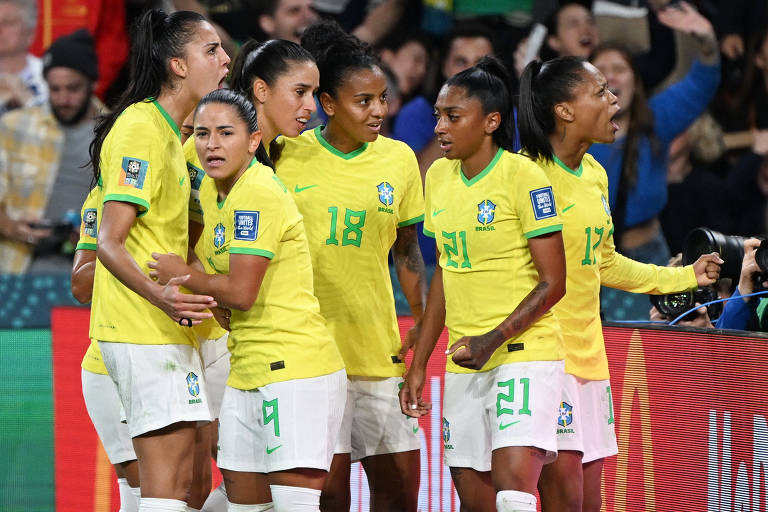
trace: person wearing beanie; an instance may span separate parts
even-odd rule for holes
[[[92,37],[84,28],[54,40],[42,58],[43,77],[49,91],[49,99],[42,105],[30,106],[11,111],[0,117],[0,273],[40,273],[66,271],[70,269],[79,225],[79,209],[90,188],[91,174],[82,166],[88,161],[88,148],[93,135],[94,122],[101,105],[93,94],[98,77],[98,62]]]

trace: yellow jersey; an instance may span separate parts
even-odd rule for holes
[[[79,239],[75,250],[85,250],[96,251],[97,247],[98,221],[100,216],[99,212],[101,204],[100,199],[100,187],[96,186],[90,191],[81,209],[81,222]],[[108,373],[102,359],[101,353],[96,340],[92,339],[80,366],[85,370],[96,374],[107,375]]]
[[[200,187],[203,179],[206,175],[201,165],[196,151],[194,135],[191,135],[183,145],[183,149],[191,188],[189,202],[189,220],[202,225],[204,221],[202,208],[199,197]],[[214,318],[210,318],[193,327],[199,341],[220,339],[227,332]],[[202,255],[202,249],[201,241],[199,238],[193,251],[201,262],[206,273],[213,274],[213,270]]]
[[[142,271],[150,273],[147,262],[152,261],[151,252],[175,253],[183,257],[187,255],[188,233],[188,199],[190,195],[190,186],[178,128],[172,119],[156,101],[144,101],[128,106],[118,118],[104,141],[100,157],[100,164],[103,187],[103,202],[116,201],[131,203],[137,207],[137,215],[125,242],[125,247]],[[194,331],[175,322],[162,311],[124,285],[98,261],[95,272],[90,331],[90,337],[102,341],[144,344],[195,344],[196,338]]]
[[[292,139],[283,138],[284,147],[277,164],[277,174],[290,190],[303,217],[307,232],[314,276],[314,287],[322,313],[341,352],[349,375],[376,377],[402,376],[406,367],[397,357],[401,347],[388,261],[389,252],[397,237],[397,229],[422,221],[424,212],[421,178],[415,154],[404,143],[381,136],[348,154],[341,153],[324,139],[320,127]]]
[[[561,227],[550,182],[537,166],[527,158],[500,149],[484,170],[470,180],[465,177],[459,160],[438,159],[430,168],[426,177],[426,189],[424,233],[434,238],[440,253],[439,264],[442,270],[446,309],[446,321],[450,345],[463,337],[486,334],[503,322],[538,283],[538,274],[528,247],[528,239],[559,231]],[[556,317],[549,310],[525,331],[506,341],[495,351],[480,371],[485,372],[503,364],[525,361],[564,359],[563,343]],[[472,373],[476,371],[457,366],[449,356],[446,371],[454,373]]]
[[[551,162],[540,158],[537,162],[551,182],[563,227],[562,233],[565,247],[567,272],[566,295],[552,308],[560,323],[564,339],[566,356],[566,372],[586,380],[607,380],[609,373],[601,324],[599,298],[601,284],[639,293],[672,293],[696,287],[696,279],[692,267],[662,267],[633,261],[616,252],[613,237],[614,228],[609,207],[608,182],[605,170],[591,155],[585,154],[578,169],[570,169],[556,157]]]
[[[302,218],[287,190],[270,168],[255,161],[237,181],[223,202],[218,202],[218,193],[214,181],[207,177],[203,180],[200,196],[205,222],[201,243],[201,253],[217,274],[228,274],[230,254],[245,254],[265,257],[270,260],[257,297],[251,308],[246,311],[232,310],[228,345],[231,355],[231,368],[228,385],[238,389],[249,390],[275,382],[326,375],[344,368],[343,361],[321,315],[317,300],[313,294],[311,262]]]

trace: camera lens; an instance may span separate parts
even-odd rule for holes
[[[701,227],[693,230],[688,233],[684,247],[683,256],[683,263],[687,265],[695,262],[699,256],[717,251],[724,262],[721,266],[720,277],[739,280],[744,252],[744,242],[747,238],[740,236],[729,236],[707,228]]]
[[[692,308],[695,304],[693,291],[663,295],[651,295],[650,300],[653,306],[664,316],[675,318]]]
[[[762,274],[768,274],[768,240],[763,239],[755,253],[755,259],[758,266]]]

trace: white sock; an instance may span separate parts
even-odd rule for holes
[[[211,492],[203,505],[201,512],[227,512],[227,496],[223,481],[220,485]]]
[[[120,512],[138,512],[138,502],[133,493],[132,489],[125,478],[117,478],[120,501]]]
[[[172,499],[154,498],[148,498],[142,497],[140,501],[139,512],[186,512],[187,508],[186,502]]]
[[[272,502],[260,504],[236,504],[227,502],[229,512],[273,512],[274,510]]]
[[[535,512],[536,508],[537,500],[535,496],[531,494],[523,492],[511,490],[504,490],[506,491],[501,491],[496,494],[496,506],[497,512]]]
[[[314,489],[290,486],[274,485],[270,485],[272,497],[275,508],[275,512],[318,512],[320,500],[321,491]]]

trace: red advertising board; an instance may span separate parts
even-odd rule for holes
[[[768,512],[768,395],[764,388],[768,375],[764,362],[768,361],[768,337],[730,335],[719,331],[694,331],[669,328],[633,328],[610,325],[604,328],[611,370],[616,426],[620,454],[606,461],[603,488],[604,512],[680,511],[735,512],[739,511]],[[61,307],[53,312],[53,337],[56,463],[55,467],[57,511],[116,511],[119,507],[113,473],[86,414],[80,388],[80,360],[87,346],[88,310]],[[422,468],[419,507],[423,512],[457,511],[459,507],[447,468],[442,463],[441,401],[446,338],[444,334],[432,359],[424,395],[433,402],[433,413],[421,420],[422,444]],[[368,510],[368,492],[362,470],[358,464],[352,468],[352,511]],[[412,324],[410,318],[402,317],[399,326],[404,334]]]

